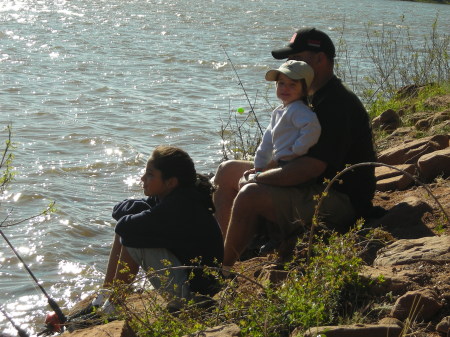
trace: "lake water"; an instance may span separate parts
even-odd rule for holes
[[[58,210],[51,215],[34,218],[3,230],[47,291],[65,310],[101,285],[114,229],[111,211],[114,204],[127,197],[141,197],[139,178],[148,156],[157,144],[177,145],[188,151],[195,160],[199,172],[212,173],[222,158],[220,131],[222,118],[239,107],[249,110],[246,99],[225,53],[229,55],[252,102],[257,101],[257,110],[262,121],[266,121],[270,111],[267,103],[255,97],[266,95],[271,104],[277,103],[264,78],[264,73],[271,67],[278,67],[279,63],[271,57],[271,50],[285,45],[295,30],[304,26],[315,26],[327,32],[336,41],[343,28],[350,59],[361,75],[373,67],[363,55],[366,23],[379,27],[408,27],[419,48],[437,16],[439,32],[450,32],[450,6],[386,0],[340,0],[321,2],[310,0],[254,0],[250,1],[212,0],[103,0],[0,0],[0,128],[12,123],[16,177],[0,200],[0,222],[10,224],[40,213],[53,200]],[[4,241],[0,239],[0,304],[17,324],[31,333],[42,330],[46,312],[50,311],[46,300]],[[15,331],[4,316],[0,314],[0,331],[15,335]],[[0,135],[2,145],[8,136],[4,130]]]

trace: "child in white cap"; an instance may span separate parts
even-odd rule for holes
[[[266,81],[276,81],[276,95],[283,103],[272,112],[271,120],[269,125],[264,133],[262,141],[257,149],[254,161],[256,176],[252,177],[256,182],[256,177],[258,173],[267,169],[280,166],[293,159],[300,156],[305,155],[312,146],[317,143],[321,132],[321,128],[317,116],[307,105],[307,94],[314,77],[313,69],[306,63],[302,61],[289,60],[281,65],[278,69],[268,71],[265,76]]]

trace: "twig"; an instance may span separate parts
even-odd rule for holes
[[[7,217],[0,223],[0,228],[5,228],[14,226],[33,219],[46,214],[54,207],[55,203],[54,201],[50,203],[50,204],[45,210],[38,214],[21,220],[10,224],[4,224],[5,222],[13,212],[13,209],[11,209],[8,213]]]
[[[3,167],[5,160],[7,154],[11,145],[11,128],[8,124],[7,128],[8,132],[8,140],[6,141],[6,145],[4,150],[3,153],[2,158],[0,162],[0,167]]]
[[[165,271],[174,270],[190,269],[205,270],[212,270],[216,271],[221,272],[223,269],[219,267],[203,266],[177,266],[175,267],[169,267],[156,270],[153,270],[149,272],[146,273],[147,277],[150,276],[164,273]],[[256,285],[262,289],[265,290],[264,286],[248,277],[240,273],[232,271],[227,271],[234,275],[242,278]]]

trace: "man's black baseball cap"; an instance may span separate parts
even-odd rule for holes
[[[286,47],[279,49],[273,50],[272,54],[275,59],[284,59],[293,54],[299,53],[303,51],[307,51],[324,52],[329,58],[333,59],[335,56],[335,48],[333,43],[328,35],[322,31],[315,28],[304,28],[297,31],[292,37],[289,43]]]

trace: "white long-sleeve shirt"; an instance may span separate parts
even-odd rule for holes
[[[260,169],[265,168],[272,159],[276,161],[284,157],[292,155],[300,156],[306,154],[311,146],[317,143],[321,132],[320,124],[315,113],[301,101],[299,100],[291,103],[286,106],[281,105],[272,112],[270,123],[264,133],[263,138],[256,152],[254,161],[255,167]]]

